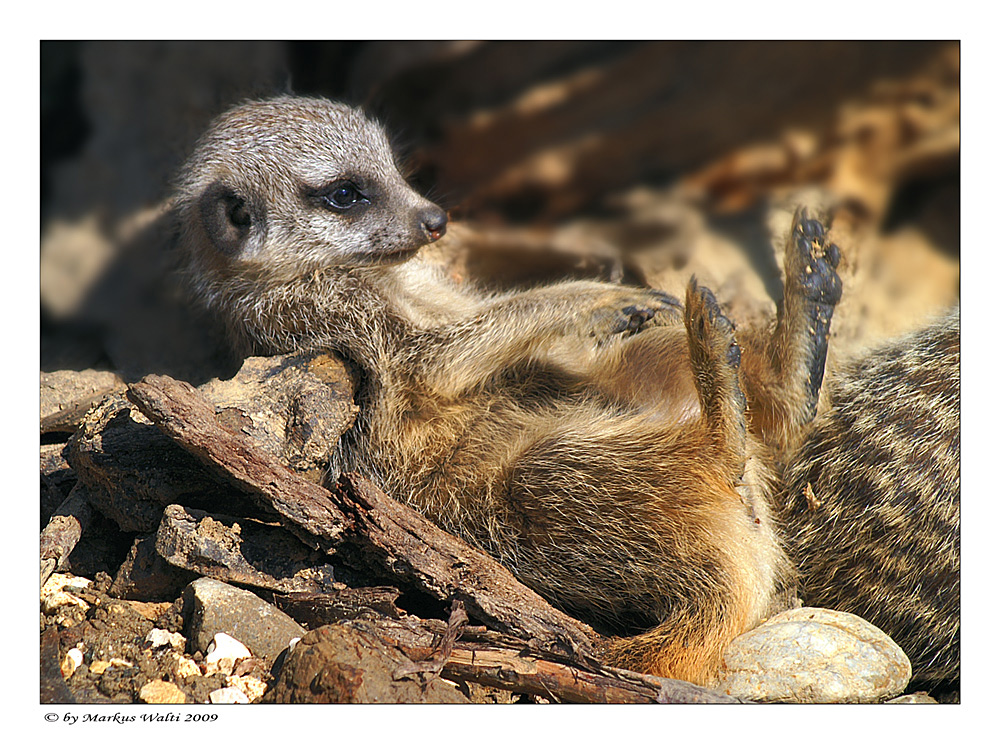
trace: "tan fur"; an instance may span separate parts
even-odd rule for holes
[[[770,518],[769,428],[789,435],[811,415],[805,362],[787,345],[809,347],[808,324],[798,318],[804,257],[790,249],[785,311],[773,330],[756,334],[775,353],[766,383],[797,391],[789,404],[771,414],[761,440],[749,434],[734,330],[707,291],[692,283],[683,306],[662,292],[579,281],[508,294],[487,294],[456,285],[411,253],[444,230],[438,212],[401,182],[379,128],[345,106],[317,100],[285,98],[240,106],[213,125],[182,173],[177,203],[183,253],[195,293],[258,351],[273,353],[316,347],[337,350],[358,366],[364,378],[360,419],[333,456],[332,471],[357,470],[443,527],[488,552],[552,603],[619,637],[605,649],[609,662],[702,683],[712,679],[724,645],[780,608],[792,574]],[[329,210],[314,198],[318,184],[364,182],[370,199],[359,208]],[[766,397],[749,382],[752,406]]]

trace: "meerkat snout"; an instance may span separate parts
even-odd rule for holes
[[[448,219],[447,214],[443,209],[435,205],[431,205],[419,211],[417,217],[420,227],[431,242],[438,240],[445,234]]]

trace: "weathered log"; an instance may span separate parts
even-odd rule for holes
[[[83,485],[78,483],[57,509],[40,535],[40,584],[44,584],[52,573],[65,567],[69,556],[78,543],[83,533],[91,523],[94,513],[89,501],[86,489]]]
[[[163,376],[151,375],[130,386],[128,396],[163,432],[225,479],[245,491],[260,506],[278,511],[284,525],[309,545],[333,554],[347,537],[366,561],[405,579],[443,601],[462,599],[470,614],[494,629],[532,640],[544,649],[566,651],[593,660],[593,645],[600,637],[587,625],[553,608],[540,596],[523,585],[493,559],[437,527],[417,513],[380,492],[375,486],[357,475],[344,476],[333,493],[293,473],[276,459],[259,449],[249,437],[219,425],[211,406],[191,385]]]

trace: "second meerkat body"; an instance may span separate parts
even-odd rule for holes
[[[413,254],[445,231],[445,213],[410,189],[400,175],[381,127],[347,106],[314,99],[283,98],[241,105],[219,118],[200,142],[181,176],[176,206],[187,273],[196,294],[259,352],[276,353],[307,348],[335,349],[358,366],[364,376],[359,423],[343,439],[332,463],[334,471],[359,470],[395,497],[487,552],[555,605],[619,636],[605,649],[609,663],[703,683],[711,680],[724,645],[779,608],[793,574],[775,534],[766,495],[771,491],[767,445],[791,437],[814,413],[830,317],[840,293],[835,254],[818,222],[800,218],[788,243],[784,309],[774,329],[748,338],[747,348],[764,350],[743,366],[732,324],[721,314],[710,292],[691,283],[684,304],[661,292],[589,282],[571,282],[517,293],[488,295],[452,283]],[[768,411],[748,433],[747,399],[752,410]]]

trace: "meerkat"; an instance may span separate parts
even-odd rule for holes
[[[326,100],[284,97],[242,104],[219,117],[200,140],[178,179],[175,206],[185,270],[195,295],[257,354],[319,348],[339,352],[361,371],[360,418],[332,455],[331,472],[358,471],[441,526],[487,552],[550,602],[611,636],[601,653],[609,664],[699,683],[711,682],[729,640],[783,608],[794,573],[776,534],[768,498],[774,489],[769,448],[791,437],[813,416],[823,371],[830,317],[840,294],[836,251],[818,220],[799,214],[788,239],[784,301],[773,328],[737,333],[708,290],[692,280],[684,302],[659,291],[582,280],[493,295],[451,281],[416,254],[446,231],[447,214],[406,185],[382,128],[358,110]],[[754,358],[742,360],[741,342]]]
[[[790,553],[799,570],[799,591],[807,604],[853,612],[889,634],[905,651],[913,666],[912,688],[956,687],[959,681],[960,383],[960,346],[959,313],[955,310],[929,327],[893,341],[850,363],[828,382],[830,406],[791,458],[779,510]]]

